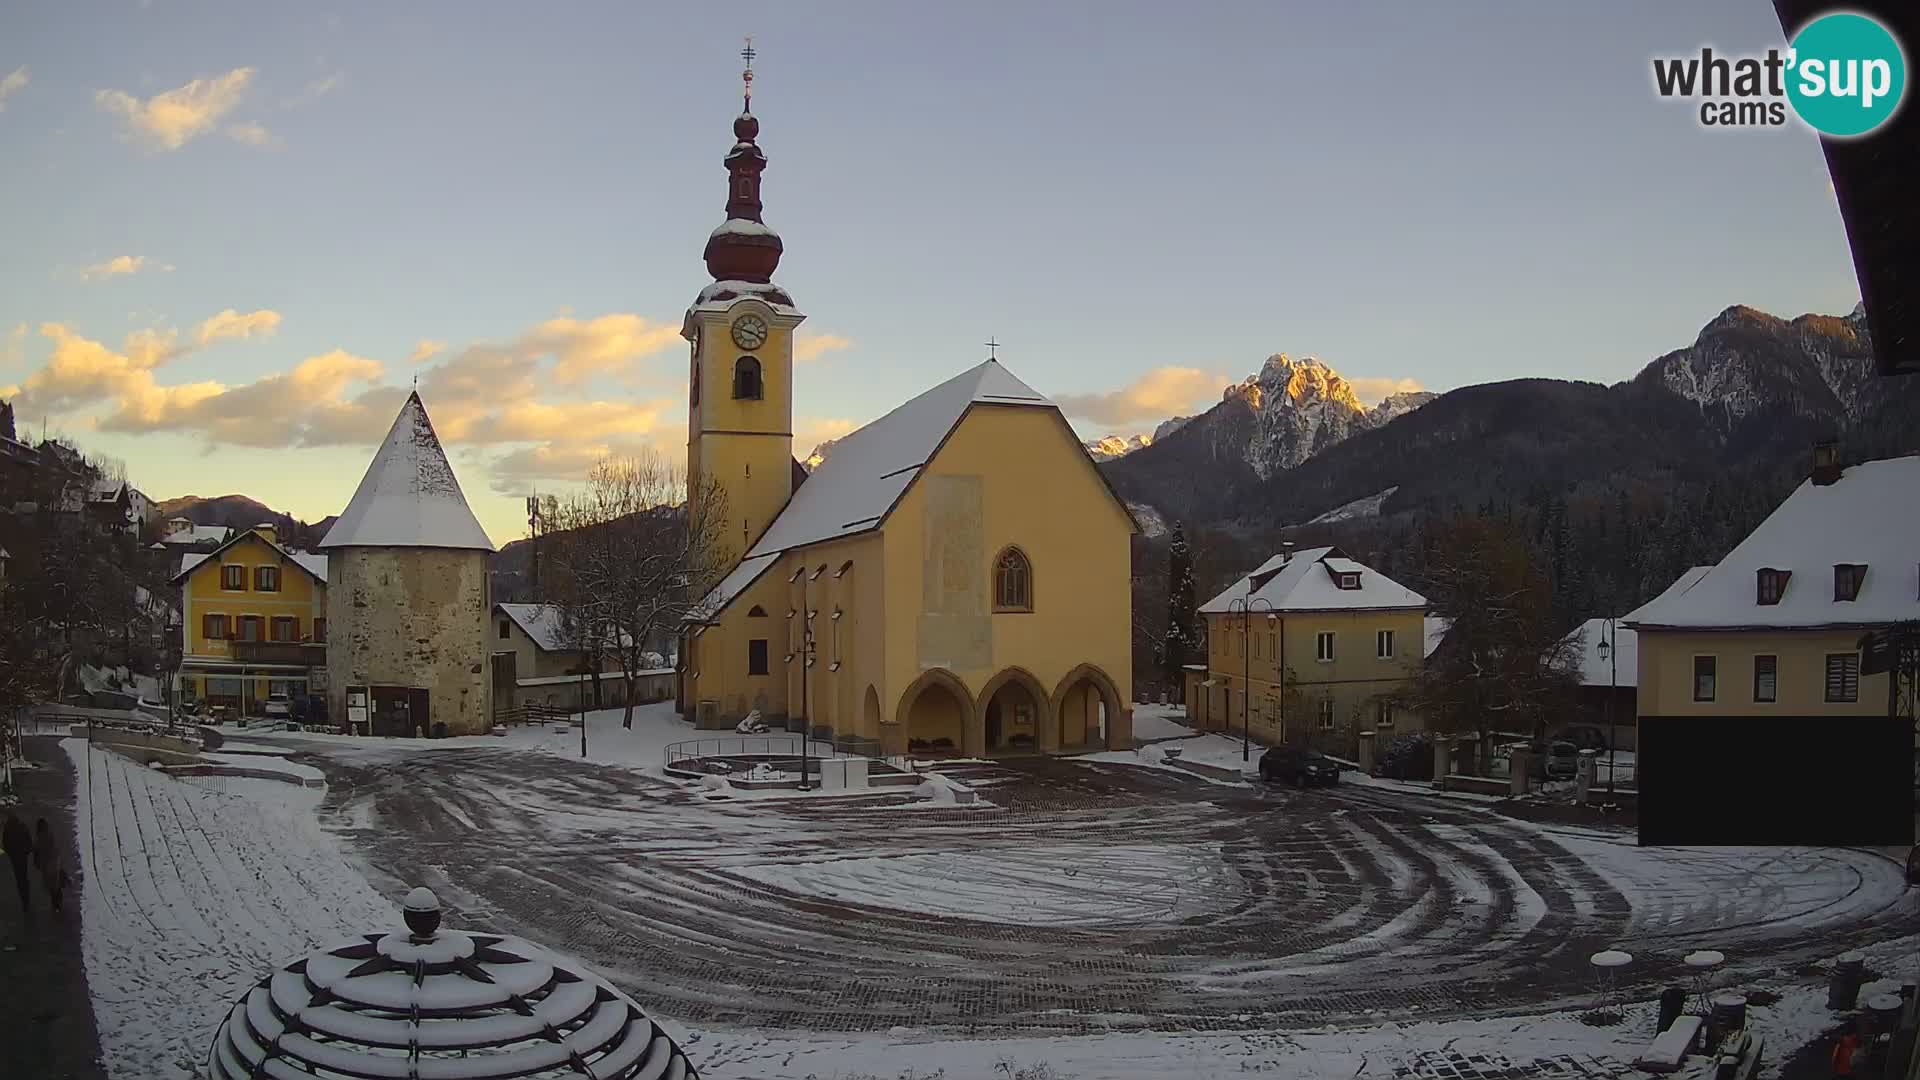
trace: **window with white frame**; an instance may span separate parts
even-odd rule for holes
[[[1320,699],[1318,706],[1318,713],[1319,725],[1322,730],[1326,730],[1334,728],[1335,702],[1330,698]]]
[[[1376,702],[1376,712],[1375,725],[1376,729],[1391,729],[1394,725],[1394,706],[1391,700],[1383,699]]]
[[[1381,659],[1392,659],[1395,654],[1395,632],[1389,628],[1376,631],[1376,656]]]
[[[1332,662],[1335,658],[1335,643],[1336,633],[1331,631],[1324,631],[1316,633],[1316,660],[1323,662]]]

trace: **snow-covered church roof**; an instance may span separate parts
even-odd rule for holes
[[[1920,455],[1868,462],[1847,467],[1831,485],[1805,481],[1716,566],[1690,572],[1668,590],[1624,618],[1629,625],[1653,629],[1858,628],[1920,618],[1920,557],[1916,557],[1914,537],[1920,534]],[[1835,566],[1867,567],[1854,599],[1836,599]],[[1759,603],[1758,574],[1763,568],[1789,573],[1777,603]]]
[[[1248,600],[1256,614],[1269,610],[1279,613],[1294,611],[1424,609],[1427,599],[1382,574],[1351,560],[1334,547],[1304,549],[1292,555],[1275,555],[1250,574],[1242,577],[1199,609],[1202,614],[1239,613],[1235,601]],[[1335,577],[1342,574],[1358,574],[1357,588],[1341,588]]]
[[[976,403],[1057,408],[1054,403],[1010,373],[995,360],[988,360],[934,387],[840,440],[830,457],[812,473],[746,556],[750,559],[866,531],[877,526],[971,406]]]
[[[345,510],[319,546],[323,548],[356,546],[413,547],[496,550],[470,510],[417,392],[410,394]]]

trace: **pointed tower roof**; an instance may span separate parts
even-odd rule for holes
[[[324,549],[357,546],[496,550],[469,508],[417,392],[410,395],[345,510],[319,546]]]

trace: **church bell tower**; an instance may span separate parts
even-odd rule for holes
[[[794,330],[804,319],[788,294],[771,280],[784,248],[778,234],[763,222],[760,186],[767,159],[756,143],[760,124],[750,111],[754,53],[750,38],[743,51],[743,111],[732,124],[736,141],[724,159],[729,184],[725,220],[711,233],[703,255],[713,283],[703,289],[685,315],[682,334],[690,343],[688,477],[712,479],[725,492],[729,542],[743,556],[788,502],[794,487],[792,379]]]

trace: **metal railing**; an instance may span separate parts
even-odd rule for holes
[[[720,737],[681,741],[668,745],[663,752],[663,766],[670,766],[677,762],[707,758],[759,757],[766,758],[801,758],[801,735],[772,733],[766,735]],[[808,738],[806,742],[806,757],[818,760],[849,759],[857,758],[884,763],[903,773],[914,773],[913,758],[903,755],[884,755],[860,753],[817,739]]]

